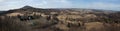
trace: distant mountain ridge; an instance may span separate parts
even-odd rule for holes
[[[117,11],[115,11],[103,10],[91,9],[86,9],[74,8],[51,8],[45,9],[41,8],[37,8],[30,6],[24,6],[24,7],[17,9],[13,9],[9,10],[4,13],[2,12],[4,14],[16,12],[31,11],[32,12],[42,12],[47,13],[54,12],[58,12],[65,11],[63,12],[71,11],[75,11],[88,12],[100,12],[113,13]]]
[[[38,11],[43,10],[49,10],[49,11],[51,10],[56,11],[54,10],[60,11],[58,10],[64,11],[68,10],[73,11],[71,10],[76,11],[87,11],[100,12],[113,12],[115,11],[103,10],[91,9],[86,9],[74,8],[49,8],[47,9],[37,8],[29,6],[24,6],[24,7],[17,9],[13,9],[8,11],[20,10],[34,10],[35,11],[40,10]]]

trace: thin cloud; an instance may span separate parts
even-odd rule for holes
[[[67,0],[40,0],[41,2],[40,3],[36,3],[31,6],[37,7],[48,8],[68,8],[72,6],[72,3]]]
[[[2,10],[6,9],[4,10],[8,9],[6,10],[13,8],[11,9],[15,8],[19,8],[20,5],[20,7],[25,5],[29,5],[37,7],[46,8],[68,8],[72,6],[72,4],[67,0],[4,0],[5,1],[1,3],[0,2],[1,7],[0,5],[0,9],[4,9]],[[2,0],[0,0],[2,1],[4,1]]]
[[[120,10],[120,4],[116,4],[108,3],[97,2],[93,2],[95,3],[92,3],[84,5],[85,7],[86,8],[97,9],[101,9],[114,10],[118,10],[118,7]]]
[[[107,9],[116,10],[120,10],[120,6],[119,2],[120,0],[0,0],[0,10],[5,10],[17,8],[24,7],[22,6],[29,5],[34,7],[45,8],[84,8],[97,9]]]
[[[0,2],[3,2],[5,0],[0,0]]]

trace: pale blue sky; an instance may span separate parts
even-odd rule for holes
[[[120,11],[120,0],[0,0],[0,10],[6,10],[13,9],[20,8],[26,5],[29,5],[34,7],[43,8],[81,8],[94,9],[98,9],[111,10],[116,10]]]

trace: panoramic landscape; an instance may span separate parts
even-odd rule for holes
[[[96,1],[96,0],[91,1],[89,0],[90,1],[78,0],[74,0],[76,1],[71,0],[71,2],[67,0],[57,0],[59,1],[53,0],[42,0],[38,1],[40,0],[34,1],[36,0],[32,1],[34,0],[17,0],[19,1],[13,0],[0,0],[0,31],[120,31],[120,4],[118,3],[114,4],[114,6],[111,4],[114,2],[119,2],[119,0],[118,1],[116,0],[117,1],[109,0],[104,0],[106,1],[100,0]],[[109,4],[102,4],[103,2],[106,3],[104,2],[109,2]],[[98,4],[88,4],[92,2],[96,3]],[[82,3],[86,3],[84,4],[82,6]],[[41,5],[43,3],[45,4]],[[72,6],[72,7],[69,6],[73,5]],[[88,5],[90,6],[85,6]],[[39,4],[37,3],[41,3]],[[73,4],[70,4],[71,3]]]
[[[29,6],[25,6],[19,9],[14,9],[7,11],[1,12],[0,15],[0,26],[1,24],[0,29],[2,31],[120,31],[120,12],[118,11],[106,11],[102,10],[88,9],[71,9],[73,8],[69,9],[48,9],[36,8]]]

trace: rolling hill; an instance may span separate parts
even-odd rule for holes
[[[2,12],[2,14],[0,14],[0,31],[120,31],[120,12],[116,11],[98,10],[96,9],[80,9],[76,8],[76,9],[71,8],[61,9],[63,8],[58,9],[50,8],[52,9],[47,9],[37,8],[29,6],[24,6],[24,7],[17,9],[12,9],[8,11]]]

